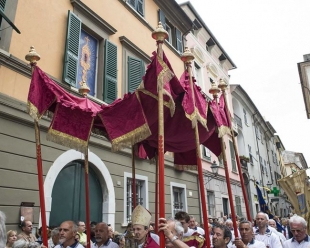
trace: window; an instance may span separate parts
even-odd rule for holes
[[[183,53],[183,47],[182,36],[181,31],[170,22],[166,17],[162,10],[159,9],[159,20],[162,24],[163,28],[168,32],[170,36],[168,40],[167,40],[179,53]]]
[[[127,1],[131,7],[135,9],[141,16],[144,16],[144,0],[127,0]]]
[[[204,84],[202,78],[202,74],[201,67],[195,62],[194,61],[195,67],[194,76],[196,80],[196,85],[199,85],[201,88],[203,92],[204,90]]]
[[[113,102],[117,96],[117,46],[113,44],[107,39],[109,34],[113,34],[116,30],[107,24],[98,16],[94,17],[96,13],[85,14],[85,7],[82,3],[74,2],[74,10],[76,14],[68,10],[67,36],[66,40],[63,73],[63,81],[76,88],[80,88],[80,81],[85,81],[91,90],[90,95],[101,99],[108,103]],[[96,25],[94,23],[98,24],[100,28]]]
[[[172,215],[174,216],[176,212],[183,211],[187,212],[187,205],[186,190],[186,186],[185,184],[181,184],[172,182],[170,183],[171,191],[171,199]]]
[[[229,142],[230,150],[231,160],[232,166],[232,170],[233,172],[237,172],[236,165],[236,161],[234,149],[233,144],[230,140]]]
[[[215,197],[214,192],[210,191],[207,191],[207,198],[208,212],[208,216],[215,217]]]
[[[267,164],[265,160],[264,161],[264,169],[267,177],[268,177],[267,166]]]
[[[244,121],[246,125],[248,125],[247,114],[246,110],[243,108]]]
[[[0,8],[4,13],[5,8],[6,0],[0,0]],[[2,29],[1,25],[2,21],[2,16],[0,16],[0,29]]]
[[[252,146],[248,145],[249,155],[250,162],[253,166],[254,160],[253,162],[253,157],[251,149],[251,147]]]
[[[203,146],[202,145],[202,149],[203,157],[207,159],[207,160],[211,160],[211,153],[209,149],[207,147]]]
[[[145,73],[146,64],[149,64],[151,61],[149,55],[145,53],[131,41],[125,36],[121,36],[119,39],[122,44],[123,48],[122,55],[122,71],[124,80],[123,81],[122,90],[122,94],[130,92],[134,92],[139,86]]]
[[[260,130],[258,126],[255,126],[256,137],[259,139],[260,139]]]
[[[264,137],[260,129],[259,131],[261,139],[261,143],[264,144]]]
[[[229,210],[228,209],[229,207],[228,198],[222,198],[223,213],[224,215],[228,216]]]
[[[132,174],[130,173],[124,172],[124,221],[123,226],[127,225],[127,223],[131,221],[131,216],[133,208],[132,201]],[[137,206],[138,204],[144,206],[147,210],[148,208],[148,179],[146,176],[136,175],[136,202]]]
[[[241,201],[240,196],[235,196],[236,211],[236,212],[238,216],[242,216]]]

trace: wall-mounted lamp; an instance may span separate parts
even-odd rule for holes
[[[209,176],[208,179],[209,180],[205,182],[205,184],[209,183],[213,178],[217,177],[218,173],[218,170],[220,166],[218,165],[217,165],[216,161],[212,161],[214,162],[212,163],[210,168],[211,168],[213,176]]]

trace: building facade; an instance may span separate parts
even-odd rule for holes
[[[133,92],[140,83],[152,53],[157,48],[150,34],[157,26],[163,15],[169,20],[170,30],[170,37],[164,46],[164,50],[178,78],[185,68],[179,56],[183,49],[183,35],[191,29],[193,23],[175,1],[140,1],[110,0],[101,2],[73,0],[40,2],[9,0],[1,2],[4,12],[22,33],[18,34],[3,20],[1,21],[0,60],[0,120],[1,134],[0,157],[2,162],[0,166],[0,209],[7,214],[7,229],[17,229],[22,217],[31,219],[36,227],[40,226],[40,214],[36,162],[36,153],[33,121],[26,112],[26,105],[31,75],[30,67],[24,59],[32,44],[41,56],[38,66],[62,87],[72,94],[78,94],[83,68],[81,64],[84,59],[89,61],[90,71],[87,82],[91,90],[89,98],[100,104],[107,104],[129,92]],[[102,136],[92,133],[89,144],[91,221],[104,221],[110,224],[117,230],[122,230],[130,220],[132,208],[131,193],[132,163],[130,148],[116,153],[111,152],[111,144]],[[81,153],[46,140],[46,135],[51,119],[45,115],[40,121],[45,197],[47,224],[53,227],[66,219],[85,220],[84,157]],[[197,173],[191,171],[179,172],[174,169],[172,155],[165,155],[165,184],[166,204],[165,208],[167,215],[172,215],[180,209],[200,217],[199,194],[197,180]],[[156,166],[148,161],[136,159],[136,186],[138,203],[155,213],[155,184]],[[85,53],[85,48],[91,52]]]

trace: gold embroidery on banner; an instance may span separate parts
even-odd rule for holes
[[[231,134],[231,129],[228,127],[223,125],[219,127],[218,130],[218,137],[220,138],[224,136],[226,134],[232,135]]]
[[[195,109],[193,113],[192,114],[188,114],[185,112],[186,117],[190,120],[192,121],[192,128],[196,128],[195,127],[197,123],[197,121],[201,123],[202,126],[206,128],[207,132],[208,131],[207,124],[207,120],[201,116],[197,108],[195,106]]]
[[[88,148],[88,140],[86,141],[83,140],[78,138],[50,128],[49,128],[46,139],[48,140],[56,143],[70,148],[75,149],[83,153],[85,153]]]
[[[146,95],[149,95],[150,96],[158,101],[158,96],[155,95],[148,91],[144,89],[142,89],[138,90]],[[163,102],[164,106],[168,107],[169,109],[173,108],[174,103],[173,102],[170,98],[169,101],[170,102],[164,101]],[[138,99],[141,104],[140,98],[138,93],[137,95]]]
[[[151,135],[151,132],[149,128],[148,124],[143,124],[143,125],[137,128],[132,131],[125,134],[119,137],[114,139],[111,141],[112,145],[112,151],[118,151],[126,147],[129,147],[136,143],[137,143],[145,139]]]

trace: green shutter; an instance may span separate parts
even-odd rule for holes
[[[117,46],[107,40],[105,42],[105,53],[104,74],[104,85],[103,100],[107,103],[111,103],[116,99],[117,95]]]
[[[183,52],[182,37],[180,30],[179,31],[176,27],[175,29],[176,33],[176,49],[181,53]]]
[[[6,0],[0,0],[0,8],[3,12],[4,11],[6,2]]]
[[[65,53],[64,60],[63,79],[65,82],[75,87],[76,86],[77,74],[78,67],[79,49],[79,45],[81,29],[81,20],[74,14],[70,11],[68,11],[68,16],[67,33],[66,40]]]
[[[159,20],[161,23],[164,29],[166,29],[166,25],[165,16],[162,10],[160,8],[158,11],[158,16]]]
[[[128,56],[128,92],[133,92],[137,89],[141,82],[144,71],[145,70],[143,61],[139,59],[131,57]]]

